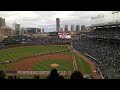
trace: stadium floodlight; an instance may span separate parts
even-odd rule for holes
[[[117,13],[117,18],[116,22],[118,22],[118,15],[119,11],[114,12]]]
[[[120,11],[112,11],[112,14],[119,13]]]
[[[118,15],[120,11],[112,11],[113,17],[114,19],[114,14],[117,14],[116,18],[116,22],[118,22],[118,18],[119,20]]]
[[[114,17],[115,11],[112,11],[113,17],[113,23],[114,21]]]

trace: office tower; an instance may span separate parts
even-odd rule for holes
[[[44,27],[42,30],[42,33],[44,33]]]
[[[82,25],[81,27],[81,31],[85,31],[85,25]]]
[[[41,33],[41,28],[37,28],[37,33]]]
[[[4,19],[0,17],[0,27],[5,26],[5,19]]]
[[[78,25],[77,24],[76,29],[77,32],[80,31],[80,26]]]
[[[15,35],[20,35],[21,34],[20,25],[21,24],[17,24],[15,23],[14,22],[13,27],[15,31]]]
[[[24,29],[26,28],[22,27],[21,30],[21,35],[24,35]]]
[[[65,32],[68,31],[68,25],[65,25]]]
[[[63,28],[60,28],[60,31],[63,32]]]
[[[58,18],[56,18],[56,31],[59,32],[60,28],[60,19]]]
[[[74,25],[71,25],[71,31],[74,31]]]

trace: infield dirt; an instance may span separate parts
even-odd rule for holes
[[[20,71],[28,71],[32,70],[32,66],[40,61],[52,59],[64,59],[72,61],[72,57],[70,55],[64,54],[49,54],[51,55],[46,55],[38,56],[30,57],[29,59],[29,57],[25,59],[23,59],[19,61],[13,63],[9,66],[8,70],[14,70],[17,71],[15,70]]]

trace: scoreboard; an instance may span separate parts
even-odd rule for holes
[[[58,34],[59,38],[66,39],[71,39],[71,34],[67,32],[59,32]]]

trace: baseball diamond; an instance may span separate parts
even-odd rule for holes
[[[49,71],[54,68],[58,69],[60,71],[71,71],[71,72],[75,70],[80,70],[83,75],[88,74],[95,79],[96,77],[93,73],[89,63],[88,63],[83,59],[76,53],[71,49],[69,45],[36,45],[32,46],[25,46],[9,48],[2,50],[0,50],[0,61],[3,62],[5,62],[0,64],[0,68],[1,70],[3,69],[7,71]]]

